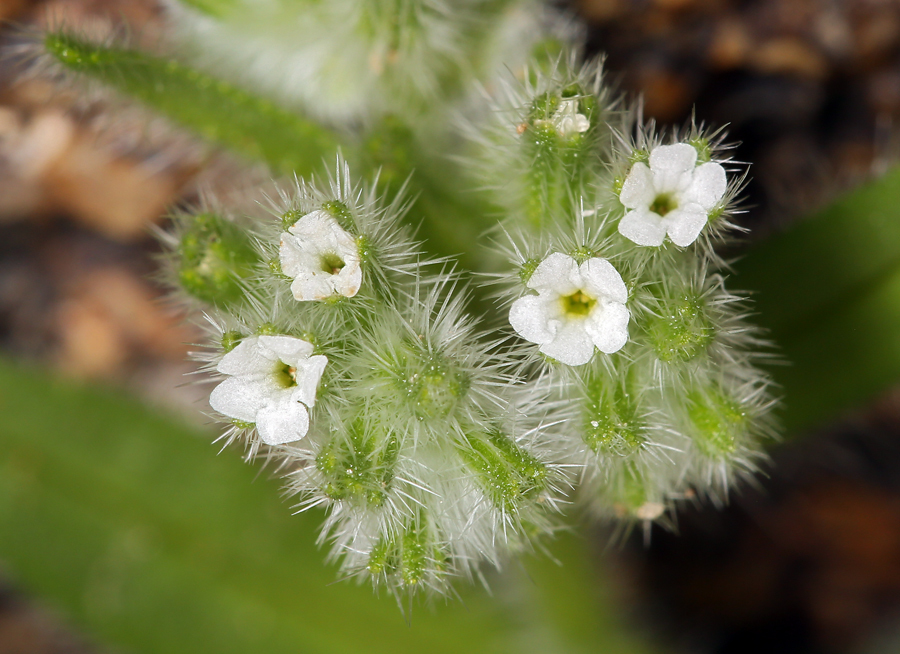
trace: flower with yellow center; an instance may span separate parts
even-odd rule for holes
[[[709,162],[697,166],[697,151],[692,145],[685,143],[654,147],[649,156],[649,165],[639,162],[634,164],[621,189],[620,202],[629,210],[618,224],[618,232],[640,246],[661,246],[667,236],[677,246],[686,247],[694,242],[708,222],[710,213],[721,200],[727,190],[727,180],[724,168],[719,163]]]
[[[561,253],[553,253],[544,259],[536,268],[526,284],[528,288],[538,291],[536,295],[527,295],[515,301],[510,309],[509,320],[514,330],[523,338],[539,345],[542,353],[565,364],[576,366],[589,362],[593,356],[595,347],[606,354],[616,352],[627,343],[630,314],[625,305],[628,298],[627,289],[619,273],[606,259],[594,257],[579,264],[571,256]]]
[[[312,355],[313,347],[311,343],[295,337],[276,335],[246,338],[222,358],[217,367],[218,372],[228,377],[213,390],[210,399],[210,406],[219,413],[239,421],[255,424],[262,441],[269,445],[278,445],[303,439],[309,428],[309,408],[314,407],[318,384],[328,360],[324,355]]]
[[[359,290],[362,280],[361,260],[357,243],[353,236],[341,227],[329,213],[319,209],[304,216],[282,234],[280,248],[280,259],[282,271],[293,279],[291,290],[294,298],[300,301],[324,300],[335,296],[354,297]]]

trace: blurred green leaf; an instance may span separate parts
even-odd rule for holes
[[[652,650],[619,623],[612,598],[601,594],[602,577],[575,536],[564,537],[552,546],[563,567],[541,557],[527,564],[534,580],[522,572],[494,579],[498,595],[515,601],[497,601],[479,587],[462,588],[462,599],[413,608],[409,625],[391,597],[375,597],[369,587],[345,581],[334,583],[334,568],[323,565],[324,553],[314,545],[321,513],[293,514],[279,495],[278,484],[228,450],[218,456],[207,434],[198,434],[118,393],[56,381],[44,371],[18,368],[2,362],[0,380],[0,558],[9,563],[25,587],[57,605],[97,638],[135,652],[176,654],[180,652],[436,653],[618,652],[638,654]]]
[[[784,399],[783,420],[788,433],[814,427],[855,407],[900,381],[900,168],[895,168],[878,180],[854,190],[817,213],[753,248],[737,265],[731,286],[753,290],[755,321],[768,330],[787,364],[771,369],[783,389]]]

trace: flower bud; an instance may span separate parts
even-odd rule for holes
[[[242,281],[252,275],[258,258],[246,233],[224,218],[212,213],[204,213],[191,217],[178,245],[179,262],[178,277],[181,288],[193,297],[217,306],[224,307],[238,303],[244,296]]]
[[[703,299],[689,291],[660,298],[656,310],[656,314],[649,317],[646,322],[646,330],[648,338],[659,360],[668,363],[675,363],[689,361],[703,354],[715,335],[715,331],[707,316]]]
[[[714,387],[695,391],[687,395],[686,406],[687,414],[690,424],[689,433],[700,452],[705,456],[716,459],[728,458],[736,452],[745,434],[749,418],[746,411],[737,400],[726,394],[722,389]]]

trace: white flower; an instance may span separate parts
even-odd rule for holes
[[[553,253],[539,264],[527,282],[528,287],[537,291],[538,295],[527,295],[515,301],[510,310],[509,321],[516,332],[528,341],[540,344],[540,351],[563,363],[574,366],[585,364],[592,358],[595,346],[605,353],[613,353],[622,348],[628,339],[627,325],[631,314],[625,306],[629,294],[618,271],[606,259],[592,258],[578,265],[572,257],[562,253]]]
[[[661,246],[666,235],[678,246],[686,247],[695,241],[708,221],[709,213],[723,197],[727,184],[725,169],[717,163],[709,162],[696,167],[697,151],[693,146],[685,143],[655,147],[649,155],[649,167],[641,162],[635,163],[621,189],[620,200],[625,207],[631,210],[620,221],[618,229],[623,236],[641,246]]]
[[[354,297],[362,284],[359,249],[354,237],[340,226],[335,219],[324,210],[318,210],[305,215],[292,226],[281,236],[280,257],[282,271],[294,280],[290,287],[295,299],[302,301],[323,300],[335,295]]]
[[[246,338],[222,359],[217,367],[218,372],[230,376],[213,390],[209,400],[212,408],[222,414],[241,421],[255,424],[263,442],[269,445],[277,445],[299,440],[305,436],[309,428],[308,408],[314,407],[317,387],[327,362],[327,357],[322,355],[311,356],[314,346],[305,340],[288,336],[259,336]]]
[[[566,137],[573,133],[580,133],[584,132],[589,128],[590,124],[585,115],[577,112],[578,106],[578,100],[571,99],[562,101],[558,109],[554,114],[551,120],[560,136]]]

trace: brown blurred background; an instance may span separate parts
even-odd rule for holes
[[[894,391],[836,425],[776,448],[767,478],[737,494],[730,508],[688,507],[680,513],[678,534],[654,531],[649,548],[636,536],[611,552],[623,607],[672,650],[722,654],[900,652],[900,393]],[[167,205],[192,197],[208,153],[159,141],[151,128],[138,128],[119,116],[111,126],[103,109],[40,82],[17,77],[8,61],[0,61],[0,345],[5,353],[46,363],[73,377],[126,385],[151,400],[182,407],[196,419],[197,391],[182,389],[186,353],[196,334],[161,299],[162,293],[152,280],[158,247],[148,228],[163,221]],[[776,231],[848,188],[884,170],[900,154],[900,0],[583,0],[559,5],[588,20],[590,50],[607,54],[608,68],[628,93],[644,95],[646,114],[664,124],[682,125],[691,118],[728,127],[738,159],[752,163],[745,225],[752,229],[751,240]],[[15,49],[21,40],[20,28],[65,22],[100,38],[128,26],[151,42],[159,28],[159,12],[151,0],[0,0],[0,18],[19,27],[0,29],[0,45]],[[5,585],[0,577],[0,654],[100,652],[34,601]],[[597,528],[598,553],[606,547],[608,534]]]

